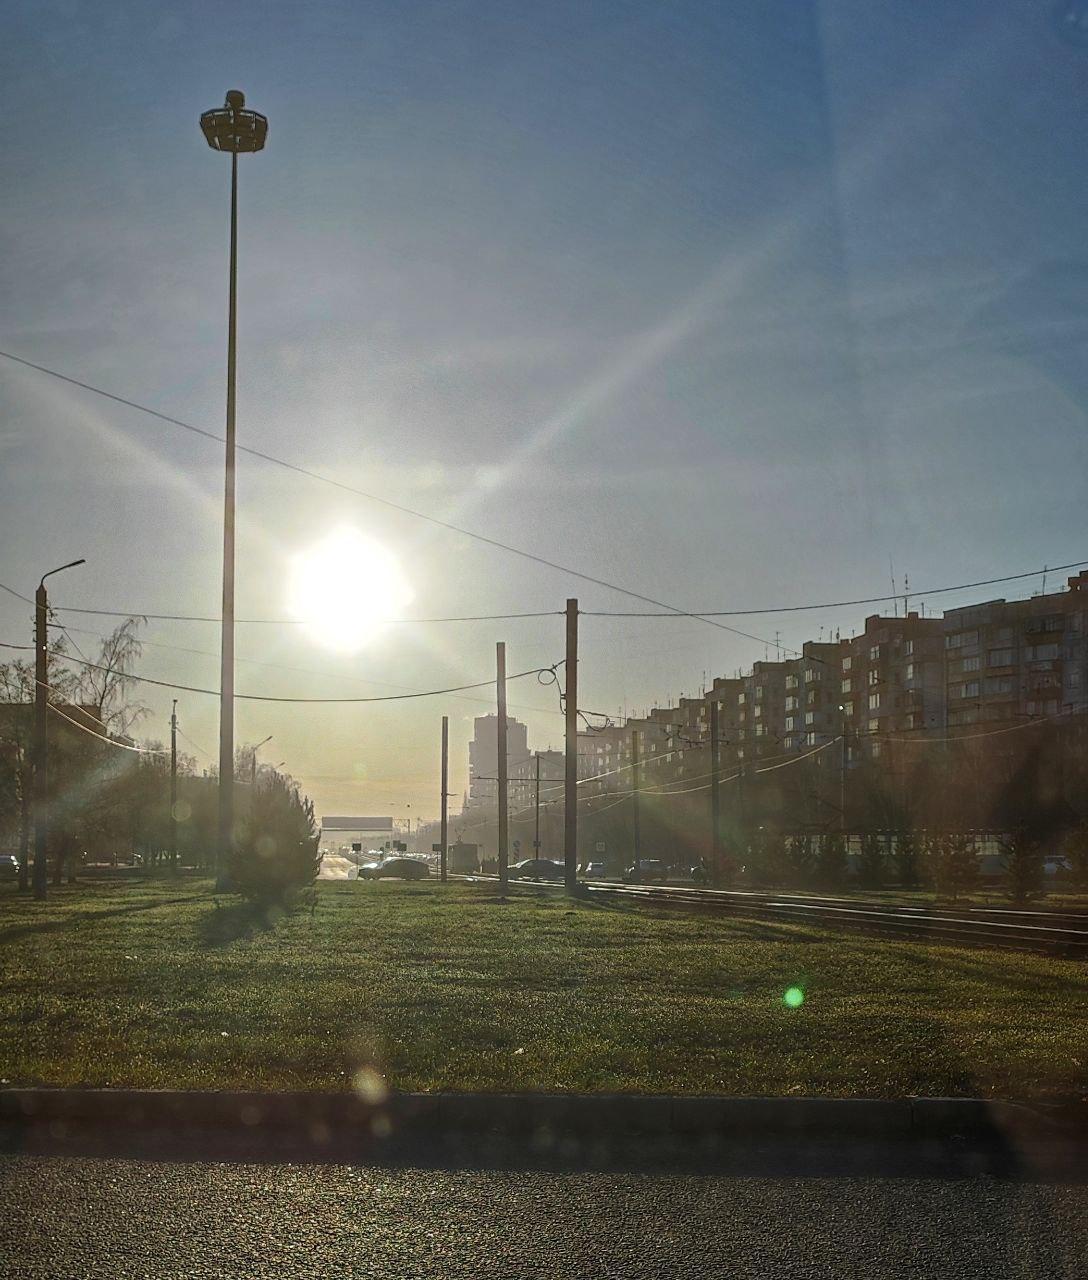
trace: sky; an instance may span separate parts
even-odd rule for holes
[[[333,536],[372,539],[400,566],[404,621],[383,623],[383,593],[364,573],[339,576],[326,626],[238,624],[238,692],[286,697],[374,697],[490,680],[500,639],[512,673],[551,666],[563,657],[563,604],[575,595],[585,611],[645,610],[646,604],[384,505],[380,498],[684,610],[760,609],[884,594],[905,579],[930,609],[1037,590],[1042,580],[927,598],[925,589],[1088,559],[1084,534],[1088,171],[1088,40],[1077,39],[1078,0],[960,0],[877,6],[860,0],[715,0],[711,3],[551,3],[151,4],[5,1],[0,86],[6,120],[0,214],[0,349],[219,434],[224,424],[229,161],[206,148],[197,118],[236,86],[270,122],[267,150],[240,160],[238,441],[374,496],[368,499],[241,454],[238,485],[238,617],[283,620],[295,609],[300,559]],[[0,358],[0,583],[30,596],[42,572],[79,555],[88,563],[50,581],[58,607],[215,616],[221,585],[222,445]],[[488,690],[369,705],[239,702],[236,736],[297,777],[322,813],[435,815],[441,715],[450,715],[452,789],[464,789],[473,718],[494,708]],[[806,640],[859,631],[876,605],[726,619],[748,637],[690,619],[582,618],[581,705],[614,716],[660,704]],[[140,675],[215,690],[219,631],[213,623],[148,621]],[[558,693],[534,675],[510,684],[509,701],[537,747],[561,745]],[[183,744],[205,768],[217,752],[217,699],[178,692]],[[146,685],[142,736],[165,740],[172,692]],[[73,641],[91,657],[110,618],[61,612]],[[29,642],[28,607],[1,597],[0,641]],[[411,619],[522,612],[556,615],[488,622],[413,623]]]

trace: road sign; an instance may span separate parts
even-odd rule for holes
[[[598,853],[606,853],[606,842],[602,841],[597,841],[595,845],[595,851]]]

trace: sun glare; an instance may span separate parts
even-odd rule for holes
[[[312,638],[327,647],[348,653],[363,648],[373,637],[380,621],[398,619],[414,596],[410,585],[393,554],[377,541],[352,528],[339,528],[305,551],[291,558],[288,603],[293,616],[305,622]]]

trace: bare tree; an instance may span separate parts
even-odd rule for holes
[[[137,633],[138,629],[147,619],[133,615],[120,624],[102,643],[96,664],[85,666],[79,680],[79,695],[85,705],[93,705],[98,718],[108,733],[126,735],[133,726],[148,713],[148,707],[128,696],[133,683],[132,667],[143,652]]]

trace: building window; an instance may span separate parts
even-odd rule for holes
[[[762,713],[763,709],[762,706],[758,705],[754,709],[754,718],[758,720],[762,717]]]
[[[868,704],[870,711],[877,711],[880,707],[880,693],[873,693],[869,695]]]
[[[1066,672],[1066,683],[1071,688],[1079,687],[1081,683],[1081,673],[1077,670],[1073,669]]]
[[[970,698],[977,697],[979,693],[979,683],[977,680],[966,682],[960,687],[959,696],[965,698]]]
[[[818,681],[821,679],[821,674],[819,670],[812,668],[807,668],[804,673],[804,679],[805,683],[810,683]]]
[[[843,680],[841,686],[841,692],[844,694],[848,694],[852,692],[852,680],[848,678]]]
[[[755,726],[755,736],[760,737],[764,736],[765,729],[764,725],[761,723]]]
[[[818,701],[818,690],[809,690],[806,697],[806,704],[809,706],[817,705]]]
[[[755,698],[757,702],[762,700],[764,695],[764,686],[756,686],[755,691]]]
[[[979,656],[975,655],[976,656],[966,657],[961,660],[961,669],[963,673],[978,671],[980,667],[981,660]]]
[[[988,665],[993,666],[1004,666],[1013,665],[1015,661],[1015,654],[1013,649],[1008,648],[990,650],[988,654]]]
[[[880,658],[880,645],[876,645],[869,648],[869,658],[870,662],[878,662]]]
[[[1059,652],[1059,647],[1055,642],[1027,647],[1026,655],[1027,661],[1040,661],[1057,659]]]
[[[913,655],[915,651],[915,643],[913,639],[909,639],[905,641],[904,650],[904,655],[909,656]]]
[[[868,720],[868,731],[871,733],[877,733],[879,730],[879,719],[873,718]]]
[[[785,685],[786,689],[796,689],[798,686],[798,678],[796,674],[791,674],[786,676]]]
[[[785,709],[788,711],[796,710],[799,705],[799,700],[797,696],[791,695],[786,697],[785,702]]]
[[[796,718],[792,716],[788,716],[785,721],[785,726],[787,731],[793,731],[796,727]]]
[[[810,711],[805,714],[805,722],[806,726],[812,726],[815,722],[815,713]]]
[[[870,669],[868,673],[868,684],[871,686],[877,685],[880,680],[879,672],[874,669]]]
[[[966,647],[970,647],[978,643],[978,630],[964,631],[951,634],[946,637],[946,647],[952,649]]]
[[[807,745],[812,746],[817,745],[818,734],[814,732],[810,732],[806,734],[806,739]]]
[[[843,706],[843,713],[848,719],[854,716],[854,705],[852,701],[848,701]]]
[[[852,670],[852,656],[845,656],[842,661],[842,668],[843,672]]]
[[[985,682],[985,691],[987,695],[1002,694],[1010,693],[1014,691],[1015,683],[1012,677],[1004,676],[1006,677],[995,677],[987,678]]]
[[[905,677],[909,682],[915,678],[915,665],[912,663],[906,666],[905,671]]]
[[[739,706],[743,706],[746,701],[746,696],[745,692],[740,692],[737,696],[737,701]]]

